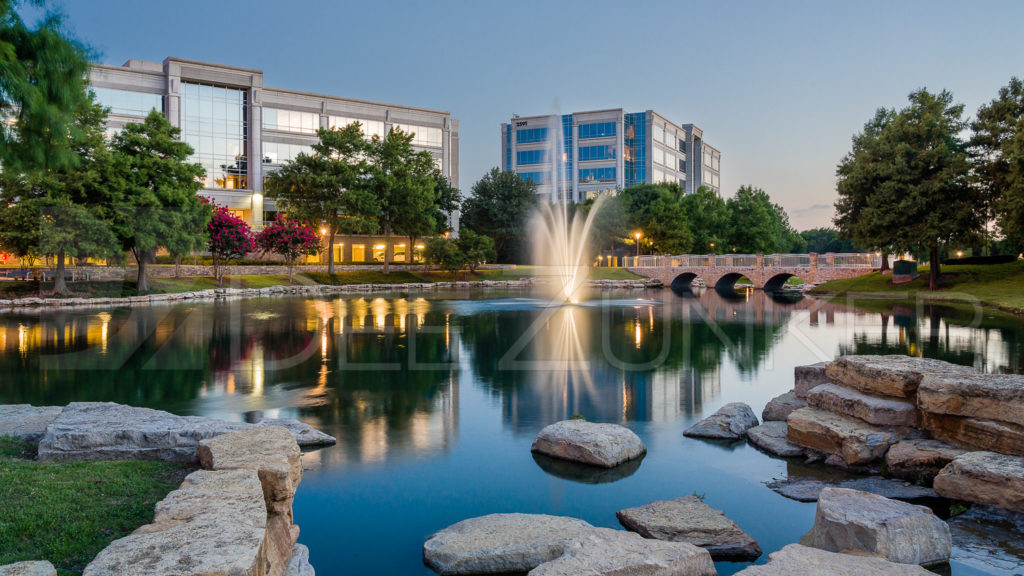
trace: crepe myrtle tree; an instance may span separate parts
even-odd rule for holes
[[[208,239],[208,248],[212,255],[213,259],[215,277],[219,284],[223,284],[224,267],[229,261],[241,258],[256,249],[254,238],[250,227],[247,223],[230,212],[226,207],[214,205],[212,217],[207,225]]]
[[[315,230],[298,222],[279,215],[273,222],[256,235],[255,242],[259,249],[266,253],[274,253],[282,256],[287,260],[289,282],[292,282],[294,262],[301,256],[313,256],[319,254],[321,250],[321,239]]]

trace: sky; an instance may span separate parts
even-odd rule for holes
[[[729,198],[742,184],[761,187],[786,208],[797,230],[830,225],[835,194],[835,167],[850,147],[850,139],[879,107],[901,107],[914,89],[950,90],[971,116],[1015,76],[1024,77],[1023,0],[858,0],[854,2],[798,1],[629,1],[518,0],[513,2],[468,1],[234,0],[50,0],[65,13],[71,33],[94,48],[97,62],[119,65],[130,58],[159,61],[169,56],[261,69],[267,86],[444,110],[460,121],[460,186],[465,193],[491,167],[500,166],[500,124],[513,116],[622,107],[629,111],[654,110],[677,123],[694,123],[703,129],[706,141],[722,151],[722,195]]]

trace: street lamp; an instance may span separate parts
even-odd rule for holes
[[[958,250],[957,253],[956,252],[958,258],[962,257],[963,256],[963,252]]]
[[[633,234],[636,240],[637,253],[637,257],[639,257],[640,253],[640,240],[643,234],[639,231],[637,231]]]

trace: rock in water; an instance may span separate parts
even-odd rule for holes
[[[697,497],[693,495],[673,500],[654,502],[643,506],[621,510],[616,515],[624,527],[647,538],[675,542],[685,542],[706,549],[714,559],[751,560],[761,556],[761,549],[754,539],[742,530],[720,510],[713,509]]]
[[[307,547],[301,544],[296,544],[293,553],[285,570],[284,576],[315,576],[315,571],[309,562],[309,551]]]
[[[922,413],[923,428],[935,438],[982,451],[989,451],[1018,456],[1024,456],[1024,425],[1018,425],[1002,422],[942,414],[928,413]]]
[[[512,513],[514,514],[496,514],[464,520],[432,535],[423,546],[424,562],[441,575],[468,574],[525,573],[544,563],[554,560],[563,554],[566,546],[586,530],[594,528],[589,524],[579,519],[556,516]]]
[[[762,422],[777,421],[785,421],[790,413],[796,410],[807,406],[806,402],[797,398],[795,392],[791,391],[774,398],[768,402],[762,413]]]
[[[258,427],[270,426],[277,427],[282,427],[288,430],[295,438],[299,446],[304,447],[312,447],[334,445],[337,441],[334,437],[322,432],[303,422],[294,419],[280,418],[274,419],[263,419],[255,425]]]
[[[952,544],[949,527],[928,508],[889,499],[870,493],[841,488],[827,488],[822,491],[819,499],[813,528],[806,540],[814,547],[833,552],[874,554],[896,563],[926,565],[947,562],[951,554]]]
[[[19,562],[3,566],[0,566],[0,576],[58,576],[55,568],[49,561],[28,561],[24,562]]]
[[[810,390],[819,385],[831,382],[826,374],[826,367],[829,362],[820,362],[815,364],[803,366],[798,366],[794,368],[794,393],[798,399],[805,399]]]
[[[582,420],[566,420],[549,425],[542,429],[533,442],[531,450],[553,457],[580,463],[610,468],[627,461],[643,456],[646,452],[646,447],[637,435],[627,428],[613,424],[593,423]]]
[[[871,396],[858,391],[833,384],[823,384],[810,391],[807,397],[807,402],[810,406],[838,414],[851,417],[872,425],[883,426],[917,427],[920,422],[919,412],[914,402]]]
[[[804,408],[791,413],[787,421],[788,427],[787,439],[795,444],[840,457],[848,465],[853,466],[869,464],[883,457],[889,447],[901,439],[895,432],[815,408]]]
[[[707,551],[689,544],[645,539],[634,533],[603,528],[595,528],[586,531],[566,546],[564,555],[555,560],[542,564],[530,572],[528,576],[620,576],[626,574],[640,576],[716,576],[717,572]]]
[[[929,374],[922,378],[918,393],[918,403],[921,409],[930,413],[967,417],[1004,422],[1019,425],[1024,424],[1024,375],[1009,374],[955,373]]]
[[[689,437],[734,440],[743,438],[747,430],[759,424],[758,420],[750,407],[743,403],[731,403],[724,406],[712,415],[698,422],[682,433]]]
[[[852,355],[840,357],[827,365],[826,374],[831,381],[842,386],[854,389],[869,395],[914,399],[923,376],[930,373],[971,373],[974,369],[937,360],[899,355]]]
[[[788,428],[787,422],[775,421],[768,421],[749,429],[746,434],[749,442],[758,448],[776,456],[789,457],[799,457],[805,454],[805,449],[787,440]]]
[[[897,478],[924,483],[930,483],[940,470],[957,457],[966,453],[967,451],[936,440],[914,439],[899,442],[890,447],[886,455],[887,467],[890,475]]]
[[[7,436],[26,443],[37,444],[43,436],[47,427],[60,413],[63,407],[55,406],[49,406],[37,407],[26,404],[19,404],[15,405],[0,405],[0,437]]]
[[[802,502],[817,502],[823,490],[830,487],[851,489],[866,492],[893,499],[907,501],[934,500],[939,497],[931,488],[915,485],[899,480],[888,479],[876,476],[870,476],[831,482],[809,478],[800,478],[778,479],[767,482],[767,486],[774,491],[788,498]]]
[[[797,544],[791,544],[776,552],[770,554],[768,564],[751,566],[739,572],[734,576],[935,576],[920,566],[893,563],[880,558],[833,553]]]
[[[1024,512],[1024,458],[999,454],[991,452],[971,452],[956,458],[941,470],[934,480],[935,491],[941,496],[952,499],[996,506],[1012,510]]]

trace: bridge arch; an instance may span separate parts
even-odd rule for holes
[[[683,272],[674,277],[670,284],[671,289],[676,291],[680,290],[689,289],[692,287],[692,282],[700,276],[693,272]]]
[[[787,272],[780,272],[767,279],[763,286],[763,290],[768,291],[779,291],[783,289],[789,279],[795,277],[803,281],[798,275]]]
[[[736,283],[739,279],[744,277],[744,274],[737,272],[727,272],[720,277],[714,284],[714,288],[719,291],[729,291],[734,289]]]

